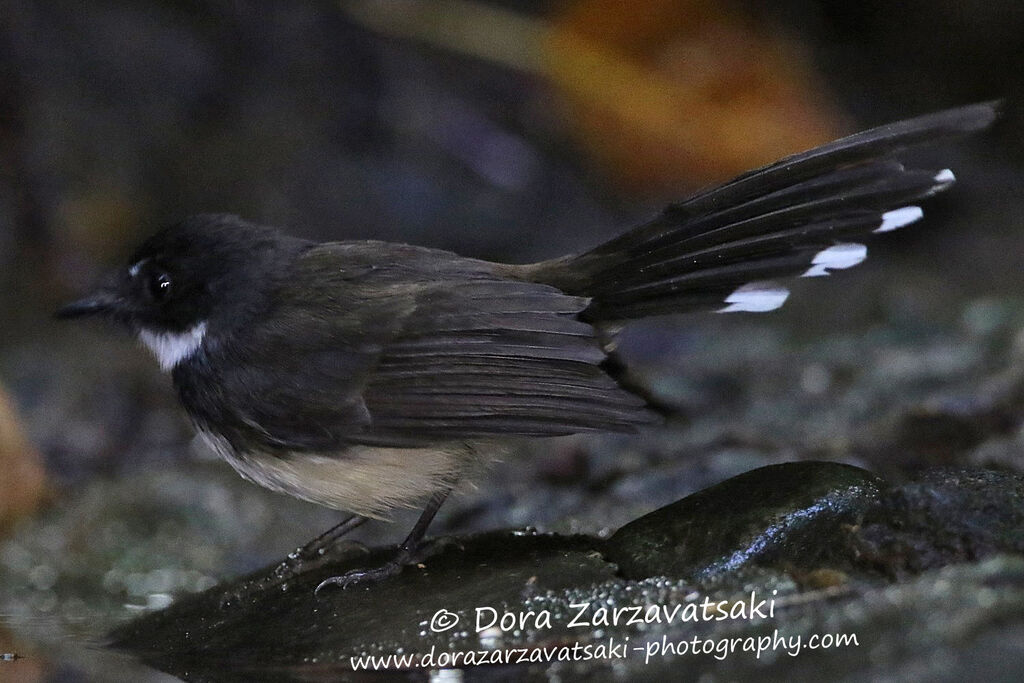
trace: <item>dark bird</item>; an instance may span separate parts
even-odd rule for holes
[[[447,251],[375,241],[311,242],[228,215],[196,215],[153,235],[93,294],[59,310],[59,317],[100,315],[124,324],[154,353],[199,432],[244,478],[269,488],[355,515],[319,540],[328,543],[366,518],[381,517],[396,506],[427,505],[411,534],[385,566],[334,577],[321,586],[389,576],[422,556],[424,532],[446,496],[467,471],[496,454],[513,438],[634,430],[659,418],[636,387],[622,380],[621,363],[611,351],[615,332],[628,320],[697,311],[764,312],[781,307],[789,291],[770,279],[821,276],[859,264],[867,254],[861,239],[900,228],[923,217],[917,203],[954,184],[951,170],[908,168],[893,157],[908,146],[937,141],[985,129],[997,116],[995,103],[981,103],[886,125],[781,160],[670,206],[649,222],[581,254],[525,265],[509,265],[463,257]]]

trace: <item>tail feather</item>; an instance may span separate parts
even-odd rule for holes
[[[591,321],[612,321],[699,310],[767,312],[783,304],[788,293],[783,286],[763,280],[793,276],[820,276],[861,263],[867,248],[854,240],[906,226],[924,215],[916,203],[950,187],[956,179],[950,170],[908,169],[892,156],[907,147],[971,133],[988,127],[998,116],[998,103],[987,102],[945,111],[875,128],[781,160],[671,206],[652,221],[580,255],[529,266],[531,278],[593,300],[582,316]]]
[[[951,181],[937,182],[933,179],[941,174],[932,171],[904,172],[857,187],[845,187],[835,193],[787,197],[786,203],[754,201],[750,203],[767,204],[749,212],[749,217],[738,219],[714,216],[686,225],[686,232],[695,233],[690,237],[680,234],[668,235],[657,243],[645,242],[641,247],[618,252],[630,255],[627,261],[618,260],[619,268],[606,270],[605,275],[613,277],[621,273],[622,279],[609,284],[614,286],[639,279],[649,280],[653,275],[682,267],[694,269],[691,258],[703,254],[716,254],[716,250],[727,249],[740,244],[763,245],[769,242],[783,244],[782,236],[792,245],[812,245],[814,238],[828,232],[829,226],[854,218],[872,219],[863,227],[881,227],[881,217],[888,207],[901,207],[929,196],[951,185]],[[746,204],[739,209],[748,214]]]
[[[991,125],[998,117],[1000,101],[989,101],[946,110],[873,128],[786,158],[764,167],[743,174],[723,185],[696,195],[685,203],[688,209],[703,212],[711,209],[716,205],[730,205],[761,194],[791,185],[795,182],[821,175],[839,167],[857,164],[872,159],[888,156],[915,145],[934,142],[983,130]]]

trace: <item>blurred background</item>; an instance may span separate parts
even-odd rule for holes
[[[276,558],[337,519],[331,513],[248,486],[196,444],[165,377],[134,342],[98,325],[66,326],[50,319],[59,303],[80,293],[147,234],[192,212],[229,212],[315,239],[373,238],[423,244],[489,259],[526,263],[594,245],[702,186],[861,128],[959,104],[1005,97],[1007,115],[999,128],[977,139],[913,153],[924,163],[956,169],[959,185],[926,206],[926,221],[870,245],[874,257],[854,272],[801,286],[782,312],[761,318],[699,316],[639,323],[625,334],[624,348],[642,376],[681,412],[678,423],[650,436],[564,441],[526,448],[520,460],[502,465],[445,510],[440,530],[462,531],[516,525],[596,533],[728,476],[768,462],[811,457],[845,460],[894,475],[922,464],[967,460],[1021,469],[1021,456],[1002,456],[987,437],[1018,438],[1019,409],[956,403],[958,387],[990,381],[1023,357],[1021,290],[1024,280],[1024,137],[1018,99],[1024,85],[1024,6],[1016,0],[782,1],[768,4],[744,0],[571,0],[125,1],[6,0],[0,18],[0,578],[0,650],[31,650],[69,633],[85,639],[132,613]],[[364,532],[366,541],[399,540],[402,525],[376,525]],[[33,673],[45,678],[66,665],[43,660]]]

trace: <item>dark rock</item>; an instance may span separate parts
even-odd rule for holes
[[[453,547],[383,583],[313,592],[322,579],[361,566],[375,566],[385,562],[387,551],[381,549],[368,556],[362,553],[302,574],[283,584],[236,599],[236,593],[275,571],[275,567],[185,598],[166,609],[143,616],[115,630],[111,635],[112,647],[131,652],[150,665],[190,680],[251,680],[273,671],[275,680],[307,680],[309,676],[352,674],[348,659],[357,655],[456,650],[482,646],[475,625],[475,607],[505,608],[518,615],[528,610],[532,597],[614,579],[614,568],[601,558],[595,538],[539,535],[527,532],[497,532],[466,539],[460,550]],[[458,616],[458,627],[434,631],[430,620],[443,609]],[[529,620],[513,629],[517,637],[542,639],[550,636]]]
[[[820,462],[804,462],[768,466],[740,475],[669,505],[624,526],[609,539],[605,547],[606,557],[617,564],[623,577],[635,579],[661,575],[700,581],[750,565],[794,565],[812,568],[832,547],[840,525],[854,523],[860,514],[877,500],[880,479],[865,471],[848,465]]]
[[[192,596],[119,627],[111,636],[113,647],[190,681],[297,680],[361,680],[368,674],[352,672],[353,656],[551,650],[630,642],[625,656],[517,666],[465,668],[467,680],[542,680],[554,672],[567,679],[701,680],[708,675],[744,680],[871,679],[887,671],[940,673],[927,662],[941,651],[957,676],[936,679],[957,680],[973,665],[992,667],[984,648],[998,646],[1009,673],[1024,672],[1024,565],[1021,557],[996,556],[987,562],[952,566],[914,577],[911,573],[1003,552],[1024,553],[1024,477],[989,471],[933,470],[912,483],[881,488],[880,480],[864,470],[841,464],[808,462],[769,466],[739,475],[629,523],[608,539],[502,531],[466,537],[423,563],[382,582],[313,593],[320,580],[358,566],[377,566],[387,557],[387,548],[365,553],[345,549],[281,583],[272,584],[277,565]],[[727,605],[771,603],[770,614],[726,620],[674,619],[635,622],[609,615],[666,614],[667,610],[696,607],[707,599]],[[657,643],[776,643],[756,657],[745,651],[699,658],[664,652]],[[854,642],[827,650],[802,649],[810,637],[854,635]],[[480,627],[478,608],[493,608],[495,618],[507,613],[516,624]],[[439,613],[458,621],[452,628],[433,628]],[[904,579],[898,586],[880,579],[888,574]],[[1005,641],[998,640],[1001,627],[1015,629]],[[586,607],[583,626],[569,623]]]
[[[906,583],[865,589],[838,600],[803,593],[804,603],[778,609],[773,624],[717,634],[711,637],[720,644],[729,637],[772,637],[774,628],[790,648],[799,643],[801,649],[770,649],[759,656],[737,650],[725,656],[658,655],[643,666],[641,661],[632,660],[629,679],[687,681],[727,680],[791,683],[795,681],[898,681],[902,680],[1007,682],[1020,681],[1024,670],[1024,560],[1002,556],[976,565],[957,565],[909,579]],[[609,671],[587,680],[612,681],[623,679]],[[832,638],[833,647],[807,647],[816,635],[820,642]],[[693,636],[668,633],[667,640],[674,644]],[[845,645],[838,645],[840,636],[849,639]],[[648,638],[657,644],[662,636]]]
[[[851,547],[862,565],[880,570],[891,576],[920,572],[958,562],[975,561],[1000,552],[1024,553],[1024,475],[990,470],[970,470],[959,468],[942,468],[927,472],[916,481],[885,490],[876,504],[867,511],[862,522],[853,532]]]

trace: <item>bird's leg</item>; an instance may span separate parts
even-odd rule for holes
[[[339,586],[343,588],[362,582],[375,582],[399,573],[407,565],[418,563],[436,552],[440,545],[422,542],[427,529],[438,511],[452,490],[450,486],[433,494],[413,528],[406,538],[398,547],[395,556],[383,565],[377,568],[352,570],[342,575],[328,578],[322,581],[314,591],[318,593],[327,586]]]
[[[240,586],[223,597],[220,604],[224,607],[261,592],[284,584],[304,572],[319,566],[326,559],[330,550],[337,544],[338,540],[366,522],[368,518],[358,515],[352,515],[291,553],[271,571]],[[353,542],[353,547],[358,547],[366,553],[365,546]]]
[[[366,522],[369,518],[359,515],[352,515],[341,522],[294,551],[288,556],[288,560],[303,562],[323,557],[338,540]]]

